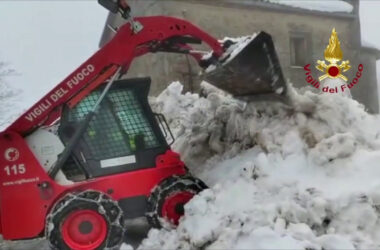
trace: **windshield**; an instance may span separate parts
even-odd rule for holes
[[[101,104],[98,112],[91,122],[83,138],[90,150],[92,155],[98,159],[104,159],[122,156],[132,154],[137,150],[141,150],[153,148],[159,146],[159,142],[153,131],[152,127],[143,111],[142,107],[137,98],[133,90],[129,89],[111,89],[104,100]],[[101,94],[100,90],[93,92],[83,100],[69,112],[68,122],[78,122],[82,121],[87,113],[91,110]]]

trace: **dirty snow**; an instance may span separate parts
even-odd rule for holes
[[[278,103],[270,105],[264,102],[245,103],[235,100],[204,83],[203,97],[188,93],[182,94],[182,85],[177,82],[170,85],[154,102],[155,109],[166,116],[177,137],[174,148],[181,153],[185,161],[193,173],[204,180],[211,187],[194,198],[185,208],[186,214],[177,229],[152,229],[139,249],[333,249],[372,249],[380,247],[380,166],[380,137],[379,118],[366,113],[363,106],[351,99],[340,95],[323,95],[306,91],[302,95],[290,87],[291,106]]]
[[[353,6],[345,1],[339,0],[318,1],[312,0],[264,0],[267,2],[283,5],[310,10],[320,11],[327,12],[340,12],[351,13],[353,10]]]

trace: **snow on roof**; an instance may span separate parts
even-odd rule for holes
[[[320,1],[310,0],[264,0],[264,1],[276,4],[284,5],[299,8],[316,11],[331,12],[340,12],[351,13],[353,10],[353,6],[345,1],[339,0]]]

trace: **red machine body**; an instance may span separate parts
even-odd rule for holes
[[[130,23],[123,25],[111,41],[103,47],[20,117],[4,131],[0,133],[0,232],[6,240],[24,239],[42,236],[45,230],[46,218],[57,201],[67,194],[87,190],[94,190],[107,194],[116,201],[127,197],[144,196],[148,197],[151,193],[153,188],[166,178],[177,175],[186,175],[185,164],[180,160],[180,156],[170,150],[156,158],[156,165],[149,168],[90,179],[63,186],[56,183],[45,171],[32,152],[23,138],[42,126],[48,126],[60,119],[63,104],[73,107],[96,88],[101,85],[115,73],[118,67],[122,67],[124,73],[126,73],[133,59],[150,52],[165,51],[161,49],[171,39],[181,37],[189,37],[201,40],[207,43],[213,51],[215,57],[222,55],[223,49],[220,43],[203,31],[186,21],[171,17],[157,16],[155,17],[142,17],[134,19],[145,28],[136,33],[132,31]],[[178,42],[170,42],[170,48],[182,49],[199,61],[201,60],[201,55],[191,51],[191,47],[184,43]]]
[[[5,168],[9,167],[11,175],[7,175],[4,170],[0,176],[1,224],[3,238],[9,240],[33,238],[39,236],[44,230],[46,217],[52,207],[58,199],[67,193],[75,191],[94,190],[109,194],[116,201],[126,197],[149,196],[153,188],[159,183],[166,178],[173,175],[182,175],[187,174],[184,165],[177,153],[169,150],[163,155],[157,158],[156,164],[155,168],[151,168],[108,176],[100,177],[90,180],[76,183],[69,186],[63,186],[58,184],[49,177],[19,134],[10,132],[5,139],[3,136],[0,141],[0,150],[4,152],[9,148],[14,148],[18,150],[19,154],[18,159],[5,165]],[[43,189],[42,185],[49,185]]]

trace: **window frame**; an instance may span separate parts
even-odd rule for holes
[[[311,48],[312,48],[311,43],[311,33],[306,31],[290,31],[289,34],[289,46],[290,66],[293,67],[303,67],[310,61],[312,53]],[[296,51],[293,40],[294,41],[296,39],[303,39],[305,48],[305,53],[301,53],[303,54],[303,61],[301,62],[297,62]]]
[[[101,160],[93,158],[91,152],[89,152],[85,142],[82,138],[73,151],[72,156],[76,163],[75,164],[83,168],[86,174],[86,179],[120,173],[133,171],[141,169],[152,168],[156,167],[156,161],[158,156],[164,154],[170,147],[165,139],[148,102],[148,95],[151,83],[151,79],[147,77],[143,78],[122,79],[115,81],[111,89],[133,89],[148,121],[151,125],[153,132],[158,138],[159,145],[154,148],[138,148],[134,155],[135,157],[135,161],[128,163],[106,167],[102,165]],[[78,123],[68,121],[68,113],[71,109],[66,103],[63,107],[60,124],[58,130],[58,134],[60,138],[66,146],[72,136],[72,134],[78,126]],[[104,84],[97,88],[103,90],[104,88]]]

